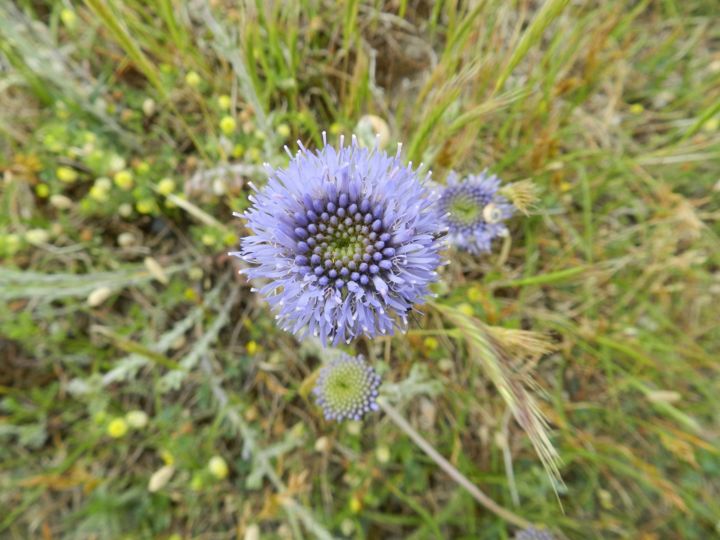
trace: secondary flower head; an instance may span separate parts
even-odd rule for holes
[[[360,420],[363,415],[379,408],[376,402],[381,378],[362,356],[353,357],[343,353],[339,357],[325,365],[321,370],[313,392],[316,396],[316,401],[323,410],[326,419],[339,421],[345,419]]]
[[[270,170],[269,183],[250,198],[253,205],[244,215],[253,234],[243,239],[241,252],[233,253],[253,265],[243,271],[249,278],[269,280],[259,291],[271,305],[281,328],[303,337],[309,333],[320,338],[323,344],[349,341],[359,335],[391,334],[396,327],[404,328],[413,306],[422,302],[441,262],[441,220],[429,190],[411,167],[402,163],[398,154],[392,157],[383,152],[360,147],[354,138],[351,145],[344,147],[342,138],[338,149],[328,145],[323,137],[326,146],[312,153],[302,146],[286,169]]]
[[[489,252],[493,238],[509,234],[507,228],[503,222],[513,214],[514,207],[506,198],[499,194],[500,180],[484,171],[479,175],[471,175],[461,181],[453,171],[448,177],[447,186],[442,189],[439,199],[439,206],[447,226],[450,242],[473,253]]]
[[[554,540],[555,538],[549,531],[533,528],[535,527],[530,527],[517,532],[515,536],[515,540]]]

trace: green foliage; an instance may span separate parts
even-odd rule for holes
[[[720,254],[717,163],[720,159],[720,72],[715,3],[706,0],[646,2],[423,2],[213,2],[88,0],[84,2],[24,1],[0,3],[0,501],[0,538],[252,538],[257,526],[263,538],[511,538],[515,528],[478,505],[382,414],[342,425],[324,422],[309,397],[321,355],[313,342],[299,345],[279,330],[226,253],[243,234],[243,223],[230,217],[249,206],[250,182],[264,183],[263,162],[282,166],[298,138],[309,147],[350,132],[370,113],[388,125],[387,147],[404,140],[406,157],[431,169],[440,184],[450,168],[466,174],[488,167],[507,182],[531,179],[541,194],[530,215],[513,220],[511,238],[487,258],[452,252],[433,301],[405,335],[354,344],[385,377],[384,394],[452,465],[506,509],[571,538],[708,538],[718,534],[720,454],[718,439]],[[550,481],[532,444],[553,468],[556,448],[563,485]]]

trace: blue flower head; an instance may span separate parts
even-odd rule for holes
[[[447,186],[442,189],[439,198],[439,206],[448,229],[448,236],[451,243],[474,254],[490,251],[492,240],[497,237],[507,235],[508,231],[503,221],[513,215],[514,207],[506,198],[499,194],[500,180],[484,171],[479,175],[471,175],[461,181],[453,171],[447,178]]]
[[[350,146],[329,147],[323,135],[324,147],[312,153],[302,146],[285,169],[270,170],[269,182],[251,198],[252,206],[244,215],[252,234],[243,239],[240,252],[232,254],[250,263],[251,267],[242,271],[251,279],[266,280],[258,292],[271,304],[280,327],[302,337],[312,333],[324,344],[346,342],[360,335],[392,334],[395,328],[405,329],[409,312],[428,295],[428,286],[437,279],[436,269],[441,263],[441,219],[429,189],[410,166],[402,163],[398,154],[392,157],[383,152],[360,147],[354,138]]]
[[[327,363],[321,370],[315,387],[313,391],[318,404],[323,410],[326,419],[339,421],[345,419],[360,420],[364,414],[379,408],[376,402],[381,378],[362,356],[353,357],[342,352],[339,357]]]
[[[532,527],[517,532],[515,536],[515,540],[555,540],[555,538],[549,531]]]

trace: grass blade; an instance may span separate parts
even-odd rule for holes
[[[532,22],[525,31],[518,44],[513,51],[510,58],[498,77],[495,88],[495,92],[500,91],[509,76],[534,45],[539,41],[547,27],[556,19],[568,4],[570,0],[547,0]]]

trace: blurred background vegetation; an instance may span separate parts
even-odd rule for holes
[[[325,423],[307,393],[318,362],[317,350],[282,333],[227,255],[243,234],[243,223],[230,215],[247,207],[248,183],[265,181],[262,163],[286,164],[283,145],[318,145],[324,128],[332,139],[355,132],[365,142],[379,129],[389,150],[402,140],[405,158],[430,169],[440,183],[451,168],[465,174],[488,167],[506,181],[532,179],[542,194],[532,215],[513,219],[511,240],[481,259],[452,252],[435,307],[428,307],[406,336],[356,343],[397,390],[397,406],[436,449],[501,505],[568,538],[703,539],[720,535],[720,203],[720,31],[717,0],[613,0],[359,1],[233,2],[224,0],[13,0],[0,2],[0,149],[0,538],[392,538],[505,539],[515,528],[479,506],[380,413],[361,423]],[[505,402],[437,304],[497,326],[546,332],[554,344],[554,353],[512,359],[512,372],[534,376],[566,481],[557,498],[526,433],[512,421]]]

